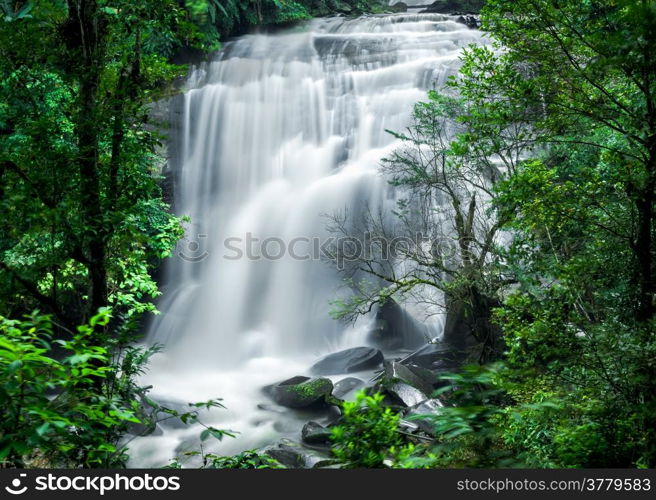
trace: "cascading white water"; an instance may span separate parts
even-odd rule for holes
[[[330,300],[335,298],[340,284],[338,273],[324,262],[304,256],[315,246],[298,240],[292,250],[303,259],[288,255],[294,238],[327,238],[323,214],[382,203],[394,196],[378,172],[379,161],[398,144],[385,129],[402,131],[408,124],[413,105],[424,98],[428,88],[441,85],[457,66],[460,48],[479,41],[482,34],[456,22],[456,17],[431,14],[400,14],[347,20],[343,18],[319,19],[283,32],[245,36],[227,44],[215,62],[195,69],[189,78],[183,113],[182,162],[176,194],[176,212],[191,217],[186,243],[169,266],[164,297],[158,306],[163,313],[151,325],[148,341],[165,344],[165,351],[154,359],[145,381],[154,386],[153,395],[163,400],[185,402],[221,397],[228,410],[217,410],[207,417],[212,425],[239,431],[242,437],[221,444],[220,453],[229,453],[270,442],[287,428],[257,409],[262,385],[305,372],[317,355],[364,342],[357,328],[347,328],[329,318]],[[166,429],[163,435],[140,438],[131,444],[134,466],[162,465],[196,439],[198,428]],[[277,259],[282,241],[286,244],[285,255]],[[251,255],[234,258],[250,247]]]

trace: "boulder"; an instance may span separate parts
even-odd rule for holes
[[[331,430],[313,421],[309,421],[303,427],[301,432],[302,442],[312,445],[329,445],[331,441]]]
[[[478,18],[474,16],[470,15],[460,15],[462,16],[458,17],[457,22],[466,25],[468,28],[473,29],[478,29],[480,26],[480,22]]]
[[[431,387],[431,391],[435,389],[442,386],[443,384],[439,377],[439,373],[411,363],[401,363],[405,366],[410,369],[412,373],[420,379],[426,384]]]
[[[369,334],[368,340],[374,345],[387,350],[402,349],[400,348],[414,349],[425,343],[430,337],[427,327],[419,323],[396,302],[392,299],[389,299],[379,307],[375,317],[374,325]]]
[[[426,394],[410,385],[402,382],[395,382],[390,384],[386,385],[385,390],[395,401],[406,407],[414,406],[424,401],[428,398]]]
[[[174,411],[181,415],[188,413],[193,410],[188,403],[178,401],[150,398],[148,399],[143,399],[143,409],[150,417],[156,420],[158,415],[164,415],[163,409],[173,410]],[[179,417],[167,415],[167,418],[161,420],[157,425],[159,427],[163,427],[169,429],[183,429],[188,427],[188,424],[182,421]],[[145,429],[137,426],[132,430],[136,431],[139,430],[143,431]]]
[[[485,350],[504,351],[499,327],[491,321],[493,310],[500,306],[499,299],[488,297],[474,290],[469,292],[466,300],[446,294],[445,298],[446,306],[446,317],[443,336],[443,341],[455,350],[470,353]],[[486,339],[484,347],[478,339]]]
[[[397,2],[390,7],[390,11],[393,12],[398,13],[407,12],[408,8],[407,4],[403,2]]]
[[[356,347],[331,354],[323,358],[312,366],[311,372],[317,374],[324,375],[356,372],[366,370],[377,368],[383,361],[383,355],[381,351],[377,349],[368,347]]]
[[[413,406],[429,398],[433,391],[433,384],[431,379],[424,379],[424,372],[417,372],[413,371],[412,366],[407,366],[397,361],[385,362],[385,368],[381,375],[378,385],[383,392],[390,396],[393,401],[406,407]]]
[[[411,421],[401,419],[399,422],[398,426],[400,430],[406,433],[411,434],[415,433],[419,428],[418,424],[414,422],[409,422]]]
[[[407,365],[415,365],[433,371],[447,371],[456,369],[462,359],[459,352],[453,349],[450,345],[443,343],[430,343],[423,346],[404,358],[401,362]]]
[[[408,411],[405,416],[406,418],[411,417],[417,417],[421,415],[435,414],[443,405],[439,399],[429,399],[407,409]],[[422,431],[431,436],[435,436],[434,424],[430,420],[423,418],[412,418],[412,422],[416,424]]]
[[[290,408],[312,408],[321,407],[327,405],[333,389],[333,384],[329,379],[323,378],[312,378],[301,376],[297,376],[278,383],[271,387],[271,398],[278,404]]]
[[[384,371],[382,375],[382,386],[386,387],[396,382],[402,382],[415,388],[425,394],[430,395],[433,391],[433,382],[436,381],[431,372],[428,372],[429,379],[423,378],[427,375],[424,372],[414,371],[413,368],[417,369],[417,367],[405,365],[397,361],[385,362]]]
[[[329,456],[316,451],[305,448],[300,444],[287,439],[282,439],[278,444],[264,448],[262,451],[288,468],[308,468],[319,467],[332,461]]]
[[[478,14],[486,1],[484,0],[437,0],[420,12],[421,13],[461,14]]]
[[[365,382],[357,378],[353,377],[347,377],[335,383],[334,388],[332,394],[335,398],[343,398],[347,394],[354,390],[359,388],[365,385]]]
[[[154,422],[150,426],[140,422],[138,423],[129,422],[127,428],[127,433],[131,435],[139,437],[146,436],[160,436],[164,434],[164,431],[160,425]]]

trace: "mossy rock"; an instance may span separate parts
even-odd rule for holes
[[[271,388],[271,393],[272,399],[278,404],[290,408],[311,408],[325,406],[329,404],[333,399],[331,395],[333,388],[333,382],[326,378],[312,378],[301,376],[296,376],[278,383]]]

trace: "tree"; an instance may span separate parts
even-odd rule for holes
[[[0,109],[2,128],[0,161],[3,190],[2,253],[0,272],[7,287],[0,295],[4,311],[10,316],[19,315],[37,306],[55,314],[61,326],[70,330],[104,306],[112,305],[125,326],[133,325],[140,313],[153,308],[142,301],[159,293],[148,273],[182,235],[178,219],[168,214],[157,185],[159,135],[148,128],[147,103],[166,93],[166,83],[180,70],[170,65],[153,49],[177,30],[180,10],[173,1],[132,2],[85,0],[81,2],[24,2],[25,7],[34,6],[26,16],[6,18],[0,25],[2,82],[0,89],[3,105]]]
[[[394,257],[398,259],[391,269],[409,274],[396,275],[360,261],[350,268],[382,279],[353,299],[342,312],[363,311],[376,301],[426,285],[448,292],[452,283],[469,282],[499,300],[490,311],[505,343],[504,363],[495,381],[507,406],[482,413],[494,415],[481,424],[480,432],[496,436],[527,463],[535,466],[596,467],[654,466],[656,458],[656,393],[653,357],[656,352],[654,282],[654,169],[656,66],[653,51],[656,4],[652,1],[489,0],[481,18],[494,46],[465,49],[461,71],[453,83],[461,102],[449,116],[450,126],[431,127],[431,121],[416,121],[411,133],[400,136],[407,148],[395,153],[384,168],[394,181],[412,193],[400,217],[420,215],[421,226],[450,222],[443,234],[455,235],[457,254],[447,265],[427,250],[435,245],[418,245]],[[493,234],[504,236],[503,245],[494,245],[483,267],[469,266],[481,253],[483,236],[498,223]],[[446,216],[437,212],[430,194],[437,187],[452,206]],[[487,193],[487,211],[477,213],[480,193]],[[450,269],[459,278],[451,282],[444,277]],[[488,226],[468,223],[484,216]]]
[[[654,192],[656,188],[656,104],[654,76],[656,57],[650,49],[655,41],[656,33],[653,28],[656,17],[656,6],[652,0],[578,2],[538,0],[524,0],[517,2],[495,0],[487,3],[483,27],[492,32],[499,45],[506,48],[505,57],[518,68],[526,68],[530,73],[530,85],[510,86],[502,94],[516,100],[520,93],[543,108],[543,119],[535,122],[542,132],[542,140],[549,144],[565,144],[573,148],[586,145],[604,155],[604,160],[615,165],[614,178],[607,181],[619,183],[617,192],[625,197],[626,209],[634,212],[635,224],[628,228],[621,222],[608,228],[610,233],[625,239],[633,255],[631,267],[636,288],[635,304],[632,308],[637,321],[648,321],[654,318],[656,283],[654,276]]]
[[[374,216],[367,212],[363,221],[350,221],[338,215],[332,218],[331,230],[345,237],[365,234],[374,244],[351,262],[343,256],[351,250],[343,246],[334,248],[334,260],[347,263],[342,270],[357,294],[342,305],[337,316],[347,317],[368,312],[374,304],[382,304],[392,296],[400,300],[413,295],[420,301],[431,302],[446,313],[445,340],[461,350],[476,347],[476,356],[481,361],[500,356],[502,348],[496,326],[492,324],[492,309],[500,305],[501,293],[513,280],[511,276],[503,274],[501,256],[496,250],[505,237],[502,230],[506,215],[493,210],[491,205],[496,197],[496,185],[514,175],[523,157],[533,146],[536,140],[531,128],[532,111],[520,105],[497,100],[498,94],[467,91],[477,82],[478,74],[466,65],[457,79],[452,79],[450,86],[460,91],[459,98],[431,90],[428,101],[415,105],[412,124],[405,133],[392,133],[403,142],[381,165],[381,171],[402,196],[391,217],[386,215]],[[492,64],[493,54],[485,49],[471,49]],[[371,283],[362,274],[372,276],[378,281]],[[437,290],[437,294],[426,291],[427,287]]]
[[[653,355],[656,347],[654,332],[654,206],[654,57],[648,48],[654,41],[655,2],[603,1],[588,2],[533,0],[518,1],[490,0],[483,13],[483,24],[497,44],[491,49],[470,49],[465,52],[463,69],[467,77],[459,81],[460,96],[471,102],[490,95],[503,109],[526,108],[532,149],[522,156],[513,174],[495,185],[494,209],[513,238],[506,249],[499,248],[504,273],[517,282],[503,294],[503,305],[494,312],[508,348],[501,385],[514,398],[517,412],[501,423],[505,441],[535,465],[604,467],[654,464],[656,447]],[[548,400],[558,410],[538,415],[531,407]],[[514,123],[513,116],[486,113],[486,120]],[[538,427],[541,439],[525,439],[520,436],[533,435]],[[482,134],[493,142],[495,135],[491,130]]]

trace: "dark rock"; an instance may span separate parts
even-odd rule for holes
[[[385,349],[398,349],[403,348],[414,349],[425,343],[430,337],[427,327],[419,323],[394,300],[389,299],[379,308],[376,314],[374,328],[370,331],[368,340],[378,347]]]
[[[174,411],[181,415],[191,412],[190,404],[179,401],[156,400],[150,397],[150,402],[144,400],[144,411],[152,417],[157,417],[158,414],[163,414],[163,409],[173,410]],[[164,419],[157,425],[165,428],[182,429],[189,426],[176,416],[170,416],[167,414],[165,419]],[[149,402],[155,403],[155,406],[154,406]]]
[[[427,369],[418,365],[406,362],[402,364],[409,368],[412,372],[428,386],[429,386],[433,389],[440,387],[444,384],[439,380],[439,374],[432,370]]]
[[[466,25],[468,28],[473,29],[478,29],[480,26],[480,22],[478,18],[474,16],[469,15],[466,15],[458,17],[457,22]]]
[[[459,297],[453,297],[447,294],[445,298],[446,304],[446,318],[443,337],[444,342],[461,352],[467,352],[502,349],[498,344],[501,336],[498,325],[492,324],[492,310],[499,307],[500,303],[498,299],[487,297],[474,291],[464,300]],[[476,339],[487,339],[484,343]]]
[[[330,374],[348,373],[377,368],[383,361],[383,355],[381,351],[377,349],[368,347],[359,347],[341,351],[328,355],[313,365],[311,369],[313,373],[325,375]]]
[[[385,366],[382,378],[382,383],[385,388],[397,382],[402,382],[415,388],[425,394],[430,395],[433,391],[433,380],[427,380],[422,377],[423,373],[421,375],[413,370],[411,366],[406,365],[396,361],[392,361],[390,362],[385,362]]]
[[[419,426],[416,423],[401,419],[399,422],[398,426],[401,431],[412,434],[419,430]]]
[[[365,382],[357,378],[353,377],[347,377],[335,383],[334,388],[332,393],[334,397],[339,398],[343,398],[347,394],[352,391],[365,385]]]
[[[152,425],[147,425],[143,423],[136,423],[130,422],[127,427],[127,433],[136,436],[160,436],[164,434],[164,431],[160,425],[154,422]]]
[[[282,439],[278,444],[266,448],[262,451],[288,468],[308,468],[319,467],[331,460],[327,454],[323,454],[314,450],[309,450],[301,445],[290,440],[286,439]]]
[[[330,444],[331,440],[331,433],[330,429],[326,428],[314,421],[310,421],[304,425],[301,432],[301,436],[304,443],[311,444]]]
[[[394,382],[385,387],[386,392],[395,400],[404,406],[409,407],[414,406],[426,400],[427,399],[427,395],[414,387],[408,384],[401,382]]]
[[[433,382],[433,374],[428,371],[429,379],[423,378],[427,375],[425,372],[417,370],[418,367],[412,366],[408,366],[397,361],[385,362],[385,367],[377,386],[385,393],[389,395],[393,401],[407,407],[413,406],[427,399],[434,389]]]
[[[274,385],[271,390],[271,397],[279,405],[291,408],[308,408],[325,406],[333,390],[333,384],[329,379],[323,378],[312,378],[301,376],[297,376]]]
[[[447,371],[451,369],[455,369],[463,359],[460,353],[451,346],[444,343],[431,343],[425,345],[409,355],[402,360],[402,364],[415,365],[433,371]]]
[[[396,13],[407,12],[408,8],[407,4],[403,2],[397,2],[390,7],[390,11]]]
[[[461,14],[478,14],[486,1],[484,0],[437,0],[419,13]]]
[[[443,405],[439,399],[429,399],[418,404],[410,408],[409,409],[405,416],[408,417],[416,417],[423,415],[435,414]],[[416,418],[411,419],[422,431],[431,436],[435,436],[434,424],[429,419]]]

